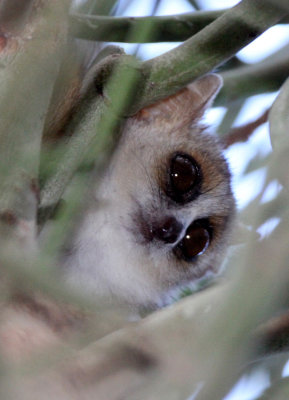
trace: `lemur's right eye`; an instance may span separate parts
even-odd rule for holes
[[[169,181],[167,193],[170,198],[179,203],[185,203],[193,200],[196,196],[198,192],[200,186],[201,180],[201,171],[199,166],[195,159],[187,154],[177,153],[172,158],[170,163],[169,176]]]

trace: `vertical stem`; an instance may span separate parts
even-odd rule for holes
[[[0,210],[10,209],[19,217],[26,219],[31,219],[35,218],[37,203],[31,185],[38,173],[41,139],[45,116],[49,103],[53,87],[59,68],[62,51],[62,47],[66,40],[67,28],[67,15],[69,4],[68,0],[59,3],[54,0],[49,0],[43,8],[38,7],[39,1],[35,0],[29,7],[33,7],[34,14],[29,17],[29,21],[22,30],[20,39],[12,35],[7,41],[7,45],[0,55],[2,66],[0,73],[0,113],[1,117],[0,124]],[[24,15],[27,9],[23,9]]]

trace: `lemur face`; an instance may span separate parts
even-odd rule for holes
[[[68,261],[71,265],[72,276],[77,276],[77,280],[97,294],[112,296],[133,305],[140,306],[159,304],[167,292],[183,284],[202,277],[208,272],[215,273],[219,270],[226,247],[234,213],[234,201],[230,187],[230,174],[217,139],[205,132],[199,121],[205,109],[215,95],[221,83],[220,78],[214,74],[200,79],[176,95],[144,110],[127,121],[122,137],[109,169],[95,195],[96,199],[105,206],[87,213],[73,244],[74,252]]]

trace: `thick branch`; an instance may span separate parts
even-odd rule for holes
[[[219,17],[225,11],[221,11],[202,11],[191,13],[187,13],[170,16],[148,17],[109,17],[92,15],[72,14],[70,18],[71,28],[74,36],[82,39],[91,40],[122,42],[128,42],[132,43],[136,42],[140,43],[139,38],[129,33],[138,30],[145,23],[152,24],[152,30],[150,36],[142,40],[143,43],[168,41],[173,42],[184,41],[199,31]]]
[[[34,12],[28,24],[26,24],[21,32],[21,38],[12,36],[11,32],[7,31],[7,43],[1,54],[0,84],[1,88],[0,111],[1,116],[0,131],[0,183],[1,187],[0,194],[0,210],[13,209],[20,218],[31,219],[35,217],[36,205],[35,193],[31,193],[32,179],[37,177],[42,133],[44,124],[44,119],[50,100],[54,83],[58,73],[63,46],[67,36],[67,25],[65,21],[69,5],[68,0],[56,5],[53,0],[41,7],[38,0],[35,0],[32,5],[27,1],[29,11],[32,6]],[[23,23],[21,15],[17,14],[17,18],[14,22],[19,21]],[[22,9],[26,20],[26,9]],[[44,19],[42,13],[47,13]],[[12,7],[16,4],[14,0]]]
[[[270,1],[244,0],[228,11],[197,34],[178,47],[160,56],[143,63],[143,70],[146,81],[146,85],[142,99],[135,107],[134,110],[141,108],[158,100],[174,93],[197,77],[210,71],[231,57],[238,51],[251,42],[267,29],[275,24],[288,13],[288,8],[280,6],[280,2],[276,3]]]

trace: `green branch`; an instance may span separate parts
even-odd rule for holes
[[[143,94],[142,100],[135,106],[134,111],[165,97],[169,96],[199,76],[211,71],[231,57],[288,14],[288,5],[283,7],[280,2],[274,3],[270,1],[248,0],[243,0],[236,6],[229,10],[220,17],[197,34],[176,48],[158,57],[152,59],[143,63],[143,71],[146,84]]]
[[[287,44],[284,48],[265,59],[255,64],[245,66],[226,71],[221,74],[224,81],[224,85],[216,100],[216,105],[226,105],[237,99],[244,99],[250,96],[267,92],[277,91],[288,76],[289,68],[289,47]]]
[[[70,18],[71,28],[74,36],[82,39],[91,40],[135,43],[162,42],[164,41],[177,42],[183,41],[195,34],[223,14],[224,10],[219,11],[201,11],[197,12],[180,14],[171,16],[147,17],[111,17],[91,15],[72,14]],[[132,31],[137,31],[145,23],[152,24],[152,29],[149,37],[145,38],[140,42],[139,38],[129,33]]]
[[[95,160],[99,154],[102,163],[105,163],[113,147],[116,143],[118,131],[117,127],[120,121],[119,117],[124,113],[132,99],[132,93],[135,89],[136,81],[140,79],[139,73],[134,59],[127,55],[115,69],[114,73],[108,83],[105,92],[105,97],[96,93],[96,83],[93,79],[85,97],[79,107],[78,111],[66,128],[67,136],[71,136],[68,143],[64,143],[63,153],[61,158],[56,165],[56,171],[46,183],[41,194],[41,208],[47,208],[54,207],[61,197],[66,187],[83,160],[88,164]],[[107,67],[104,62],[103,68]],[[109,59],[114,56],[108,56]]]
[[[34,10],[36,14],[31,25],[28,38],[25,29],[18,49],[12,37],[8,36],[7,45],[8,49],[13,55],[10,60],[5,57],[5,52],[0,54],[1,69],[0,74],[0,84],[1,88],[0,109],[1,118],[0,125],[0,211],[8,209],[12,211],[20,218],[31,219],[35,218],[36,204],[36,198],[35,193],[31,193],[31,184],[33,179],[37,179],[41,144],[41,139],[44,123],[44,119],[51,97],[53,88],[59,69],[63,48],[67,34],[67,24],[65,20],[70,2],[66,0],[55,7],[51,0],[45,7],[37,9],[38,1],[33,1]],[[44,19],[39,17],[38,12],[48,13],[48,18]],[[24,15],[27,10],[23,8]],[[22,25],[23,21],[19,16]],[[15,5],[14,1],[11,6]]]

